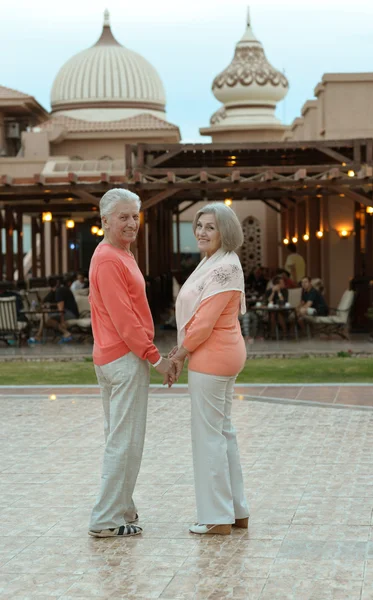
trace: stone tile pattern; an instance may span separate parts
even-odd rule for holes
[[[87,536],[88,517],[98,488],[103,447],[101,404],[98,395],[57,394],[23,397],[3,395],[1,399],[2,429],[0,440],[0,598],[8,600],[50,599],[69,600],[95,599],[242,600],[373,600],[373,540],[372,536],[373,482],[373,411],[301,404],[282,404],[243,399],[234,400],[234,418],[238,430],[246,488],[251,508],[250,531],[235,530],[231,537],[198,537],[188,533],[188,525],[195,520],[195,508],[190,441],[190,404],[187,396],[153,394],[150,399],[146,447],[136,493],[144,536],[127,540],[113,539],[97,540]]]

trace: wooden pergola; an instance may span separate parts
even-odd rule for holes
[[[5,217],[0,219],[0,229],[5,230],[6,256],[0,255],[0,273],[5,273],[6,280],[12,279],[16,263],[20,273],[23,257],[21,215],[30,214],[32,222],[32,240],[38,232],[43,246],[43,225],[40,214],[48,209],[55,216],[52,235],[57,241],[51,246],[51,261],[57,273],[61,266],[61,229],[65,215],[84,214],[86,219],[97,219],[99,198],[111,187],[124,187],[138,193],[142,200],[143,215],[138,242],[138,258],[140,266],[151,277],[157,277],[179,266],[173,262],[173,222],[178,223],[175,231],[179,232],[180,214],[197,202],[228,199],[237,200],[259,200],[281,215],[283,237],[291,237],[307,228],[313,231],[324,227],[322,240],[311,237],[308,244],[300,238],[299,243],[308,254],[310,273],[327,274],[327,237],[328,197],[339,195],[342,202],[353,202],[355,209],[355,275],[373,275],[373,238],[372,219],[368,219],[364,237],[364,261],[362,257],[362,245],[358,212],[364,207],[373,205],[373,139],[352,139],[346,140],[238,144],[138,144],[124,148],[126,171],[120,175],[101,173],[93,176],[80,173],[59,173],[47,178],[36,175],[32,178],[11,178],[5,175],[0,178],[0,204],[3,208]],[[13,256],[13,235],[18,237],[17,257]],[[31,271],[37,274],[36,252]],[[180,240],[178,232],[176,245],[180,250]],[[42,275],[45,267],[42,259],[40,267]]]

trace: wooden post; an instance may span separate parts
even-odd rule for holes
[[[51,275],[55,275],[56,273],[56,223],[54,219],[51,224],[51,240],[50,251],[51,271]]]
[[[57,273],[55,274],[62,275],[63,271],[63,248],[62,227],[61,220],[59,220],[59,221],[55,223],[56,228],[57,242]]]
[[[37,271],[37,239],[38,229],[37,218],[33,216],[31,218],[31,239],[32,261],[32,278],[36,278],[38,274]]]
[[[23,248],[23,211],[17,211],[17,261],[18,277],[18,281],[24,281],[23,256],[24,253]]]
[[[323,197],[320,202],[320,210],[323,227],[324,237],[320,240],[321,258],[321,269],[320,276],[323,282],[325,289],[326,300],[329,301],[330,295],[330,268],[329,264],[330,260],[330,237],[329,214],[329,198],[324,196]]]
[[[179,209],[178,207],[176,214],[176,236],[177,254],[177,258],[176,267],[179,272],[181,269],[181,252],[180,231],[180,214]]]
[[[321,254],[320,241],[316,236],[316,232],[320,229],[320,207],[318,198],[308,198],[308,215],[310,230],[310,239],[308,243],[307,270],[307,275],[313,278],[320,277],[321,269],[320,258]]]
[[[145,215],[143,211],[140,214],[140,225],[137,238],[137,259],[139,267],[145,277],[146,273],[146,251],[145,228]]]
[[[355,278],[363,276],[362,267],[362,261],[361,240],[362,230],[361,226],[360,213],[361,209],[359,204],[361,203],[355,202],[355,214],[354,218],[355,224],[355,232],[354,255],[354,274]]]
[[[4,258],[2,245],[3,233],[4,225],[4,221],[2,211],[0,208],[0,281],[4,280],[3,279],[4,271]]]
[[[10,206],[6,206],[5,211],[6,238],[6,277],[7,281],[13,281],[14,273],[14,261],[13,238],[14,225],[13,212]]]
[[[45,277],[46,273],[45,254],[45,225],[43,221],[42,222],[42,218],[40,215],[40,269],[41,277]]]
[[[307,232],[306,225],[306,206],[304,201],[300,201],[298,205],[297,210],[297,226],[298,242],[297,246],[299,254],[306,260],[307,252],[307,244],[310,243],[303,240],[303,235]]]
[[[373,276],[373,219],[372,215],[366,213],[365,216],[365,275],[371,279]]]

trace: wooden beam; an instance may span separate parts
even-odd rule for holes
[[[100,200],[90,193],[84,190],[79,189],[78,185],[74,190],[74,194],[84,201],[89,202],[95,205],[95,206],[99,206],[99,204]]]
[[[36,236],[38,232],[37,218],[32,216],[31,221],[31,239],[32,261],[32,277],[35,277],[34,278],[38,276],[37,265],[37,240]]]
[[[160,203],[168,198],[172,197],[174,195],[179,191],[178,189],[173,187],[172,189],[163,190],[148,200],[143,203],[142,208],[143,211],[153,207]]]
[[[166,152],[160,156],[152,160],[147,166],[153,168],[159,165],[164,163],[178,155],[185,150],[184,149],[183,147],[179,147],[178,149]]]
[[[191,201],[187,206],[182,209],[178,211],[177,210],[177,214],[181,214],[187,210],[192,206],[198,202],[200,201],[198,200],[194,200],[196,201]]]
[[[270,201],[263,199],[262,198],[262,202],[267,205],[267,206],[273,210],[278,213],[281,213],[281,210],[271,204]]]
[[[331,192],[335,192],[338,194],[343,194],[348,198],[355,202],[360,202],[358,203],[362,204],[367,207],[372,205],[372,200],[367,197],[360,194],[348,188],[340,186],[333,186],[332,190],[328,190]]]
[[[366,162],[369,166],[370,165],[373,163],[373,141],[372,139],[368,139],[366,142]]]
[[[351,163],[352,161],[351,159],[344,155],[326,146],[324,146],[320,144],[316,144],[315,149],[341,163],[345,162],[347,164]]]
[[[6,277],[7,281],[13,281],[14,271],[14,261],[13,240],[14,224],[13,211],[10,206],[5,206],[5,224],[6,232],[5,230],[6,238]]]
[[[297,181],[306,179],[307,175],[307,169],[305,168],[301,168],[296,171],[294,176],[294,180]]]

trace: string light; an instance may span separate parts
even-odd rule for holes
[[[292,236],[292,241],[295,245],[298,241],[298,238],[295,236],[293,238]]]
[[[288,238],[284,238],[283,240],[283,244],[286,245],[290,244],[289,243],[289,239]]]
[[[91,227],[91,232],[93,235],[97,235],[98,231],[99,231],[99,227],[94,225],[94,226]]]
[[[225,205],[229,207],[232,205],[232,199],[228,198],[227,197],[224,201]]]
[[[316,236],[320,239],[322,238],[324,234],[323,235],[323,231],[320,230],[316,232]]]
[[[97,232],[97,236],[103,236],[104,234],[104,233],[103,229],[99,229]]]
[[[347,174],[349,177],[353,177],[355,176],[355,172],[354,171],[350,169]]]
[[[68,219],[66,222],[66,228],[69,229],[73,229],[75,226],[75,221],[72,219]]]
[[[42,215],[42,221],[45,222],[51,222],[52,220],[52,213],[50,212],[43,212]]]
[[[309,241],[309,234],[304,234],[303,236],[303,240],[306,242]]]

